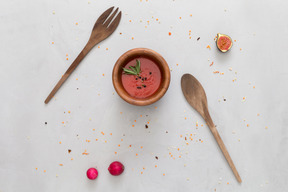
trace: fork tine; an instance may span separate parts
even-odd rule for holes
[[[117,12],[119,8],[117,8],[105,22],[103,25],[103,26],[107,27],[110,23],[112,19],[113,19]]]
[[[111,24],[109,25],[108,30],[111,34],[117,27],[120,22],[121,18],[121,10],[119,13]]]
[[[103,23],[107,18],[110,14],[114,8],[114,7],[115,6],[111,7],[104,12],[97,20],[95,24],[96,27],[96,24],[103,24]]]

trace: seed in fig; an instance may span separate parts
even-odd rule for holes
[[[232,46],[233,42],[232,44],[232,39],[227,35],[218,33],[217,36],[216,44],[218,49],[222,52],[224,53],[230,50]]]

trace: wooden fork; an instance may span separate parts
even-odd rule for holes
[[[90,37],[87,43],[83,49],[74,61],[70,66],[51,92],[48,96],[45,101],[45,104],[47,104],[55,94],[70,75],[83,59],[95,45],[99,43],[111,35],[115,30],[118,26],[119,23],[121,19],[121,10],[116,17],[115,16],[118,10],[118,8],[111,14],[112,11],[114,7],[110,7],[112,8],[107,9],[97,20],[92,30],[91,36]],[[114,16],[115,18],[113,21]]]

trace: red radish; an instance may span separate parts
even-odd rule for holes
[[[112,162],[109,167],[108,169],[111,175],[116,176],[117,176],[123,173],[124,169],[124,165],[121,163],[117,161],[113,162]]]
[[[98,177],[98,173],[97,169],[93,168],[89,168],[86,173],[88,178],[88,179],[93,180],[94,180]]]

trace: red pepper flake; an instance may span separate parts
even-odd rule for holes
[[[104,135],[104,132],[101,132],[102,135]]]
[[[216,74],[217,73],[221,73],[219,71],[215,71],[212,73]]]
[[[59,166],[63,166],[63,164],[59,164]]]
[[[51,43],[54,44],[54,42]]]
[[[112,133],[109,134],[112,136]]]
[[[114,152],[116,156],[117,153],[118,152]]]
[[[37,170],[38,170],[38,168],[34,168]]]
[[[89,155],[89,152],[88,154],[86,150],[81,154],[84,155]]]
[[[72,150],[70,149],[68,149],[68,153],[71,153]]]
[[[44,173],[46,173],[46,170],[44,170]]]
[[[209,45],[205,48],[211,49],[210,45]]]
[[[137,156],[138,156],[137,152],[136,155]]]
[[[211,67],[214,63],[213,61],[209,66]]]
[[[169,34],[170,37],[172,33],[171,32],[167,33]]]

